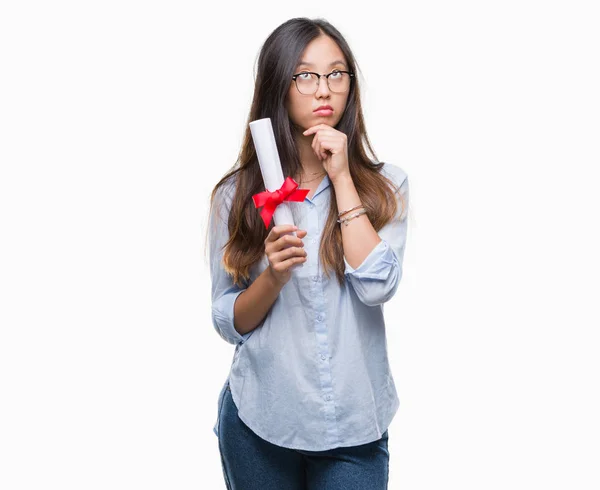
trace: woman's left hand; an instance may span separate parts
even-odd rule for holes
[[[321,160],[328,175],[332,182],[339,178],[350,174],[348,160],[347,135],[326,124],[319,124],[309,128],[302,133],[307,136],[316,132],[311,145],[317,157]]]

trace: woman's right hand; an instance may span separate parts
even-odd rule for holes
[[[307,230],[294,230],[294,225],[277,225],[271,229],[265,241],[265,252],[267,256],[269,264],[268,268],[272,276],[279,284],[283,285],[287,283],[291,276],[291,267],[296,264],[305,262],[307,259],[307,255],[304,249],[304,244],[302,240],[307,234]],[[285,234],[295,231],[296,235],[290,234]]]

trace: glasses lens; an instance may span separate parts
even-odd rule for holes
[[[334,72],[328,77],[329,85],[329,89],[334,92],[344,92],[348,90],[350,82],[350,76],[348,73],[338,72]]]
[[[301,94],[310,95],[316,92],[318,85],[318,78],[316,75],[308,73],[300,73],[296,78],[296,85]]]

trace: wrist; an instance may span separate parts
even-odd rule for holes
[[[267,279],[268,280],[271,287],[274,288],[281,289],[284,285],[277,277],[270,264],[265,270],[265,274]]]
[[[339,185],[344,185],[350,182],[353,182],[350,173],[343,173],[335,177],[335,179],[330,179],[332,183],[334,186]]]

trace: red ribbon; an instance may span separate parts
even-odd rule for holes
[[[256,208],[263,206],[260,214],[267,229],[277,206],[284,201],[297,201],[302,202],[311,189],[298,189],[298,183],[294,181],[291,177],[287,177],[280,188],[274,191],[270,191],[266,190],[252,196]]]

